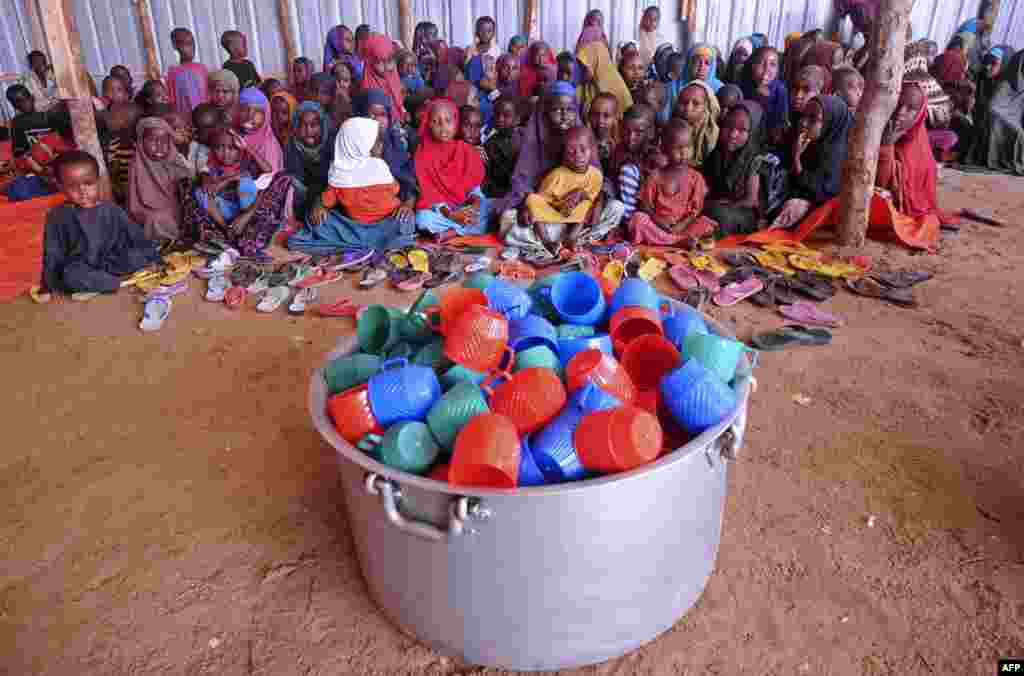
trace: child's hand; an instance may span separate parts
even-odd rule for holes
[[[328,211],[324,206],[318,203],[318,204],[313,205],[308,214],[308,220],[314,225],[322,225],[326,219]]]
[[[582,202],[586,195],[582,190],[574,190],[565,196],[562,200],[559,211],[564,216],[570,216],[577,206]]]
[[[392,214],[394,218],[404,225],[407,225],[413,221],[414,217],[414,213],[412,208],[402,203]]]

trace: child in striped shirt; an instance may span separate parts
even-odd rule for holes
[[[618,176],[618,199],[625,205],[624,221],[628,222],[636,210],[639,192],[644,179],[649,171],[660,164],[664,164],[664,158],[652,147],[655,140],[655,110],[649,106],[641,103],[630,107],[623,116],[621,142],[617,148],[613,164],[613,175]]]
[[[107,148],[107,159],[113,195],[116,202],[122,206],[126,203],[130,178],[130,168],[134,162],[136,149],[136,127],[143,114],[142,106],[132,103],[114,103],[107,112],[107,122],[111,135],[111,139]]]

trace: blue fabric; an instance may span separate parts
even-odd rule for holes
[[[576,87],[571,83],[563,81],[556,81],[550,85],[550,94],[553,96],[567,96],[576,99]]]
[[[484,71],[482,63],[482,59],[480,55],[476,55],[465,65],[464,74],[467,80],[478,86],[481,79],[483,79]]]
[[[688,83],[695,79],[690,71],[691,67],[690,65],[695,51],[699,48],[703,47],[712,50],[712,55],[709,73],[706,82],[716,94],[723,84],[717,77],[717,60],[718,50],[712,46],[705,43],[698,43],[691,48],[688,53],[682,81]]]
[[[489,97],[490,92],[487,92],[477,88],[478,108],[480,110],[483,120],[484,128],[489,127],[493,120],[493,113],[494,103]]]
[[[775,80],[769,85],[769,97],[759,96],[756,91],[756,86],[748,80],[742,83],[741,87],[745,98],[759,103],[765,109],[765,129],[771,130],[786,126],[789,116],[789,99],[788,90],[784,82],[780,80]]]
[[[995,47],[989,50],[988,54],[993,56],[1001,61],[1004,60],[1005,54],[1004,48]]]
[[[685,80],[670,80],[665,83],[666,93],[666,103],[664,108],[658,112],[657,118],[659,122],[664,123],[671,119],[676,103],[681,92],[689,82]]]
[[[212,196],[215,204],[226,223],[230,223],[243,211],[247,209],[255,203],[258,194],[258,190],[254,180],[249,176],[244,175],[239,178],[237,192],[232,188],[217,193]],[[202,209],[209,210],[209,202],[210,194],[198,187],[195,193],[196,198]]]
[[[401,82],[409,94],[412,94],[426,86],[425,82],[421,75],[417,72],[416,74],[402,77]]]
[[[462,205],[435,205],[430,209],[421,209],[416,212],[416,229],[432,234],[440,234],[453,229],[460,235],[480,235],[486,232],[489,219],[490,202],[478,186],[469,194],[480,198],[479,219],[476,225],[467,226],[457,223],[443,216],[440,212],[441,206],[447,206],[452,209],[456,208]]]
[[[958,33],[964,33],[979,34],[979,27],[978,20],[976,17],[970,19],[962,24],[960,26],[954,33],[954,35]]]
[[[303,228],[288,239],[288,248],[312,254],[331,254],[350,249],[380,249],[401,248],[414,244],[414,234],[413,224],[404,225],[396,219],[389,217],[375,223],[367,224],[356,221],[346,216],[337,209],[333,209],[328,212],[323,224],[313,225],[307,220]]]
[[[6,195],[11,202],[25,201],[39,197],[50,195],[55,193],[56,189],[40,176],[34,175],[28,176],[20,176],[14,179],[6,188]]]

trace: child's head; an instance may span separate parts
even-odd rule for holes
[[[656,32],[660,23],[660,9],[656,6],[649,6],[643,13],[640,28],[646,32]]]
[[[496,130],[506,130],[515,128],[519,123],[519,109],[517,99],[510,97],[501,97],[495,102],[493,110],[493,125]]]
[[[303,85],[311,79],[313,71],[313,65],[311,60],[305,57],[299,57],[293,62],[291,70],[292,80],[293,84],[297,86]]]
[[[377,89],[371,89],[362,93],[357,100],[357,114],[376,120],[379,124],[382,130],[387,130],[390,126],[390,100],[386,94],[381,90]]]
[[[269,107],[269,103],[259,90],[252,88],[248,88],[240,99],[240,105],[238,111],[238,130],[244,135],[249,135],[257,132],[266,124]]]
[[[598,9],[591,9],[586,15],[584,21],[584,28],[591,27],[595,27],[599,28],[603,27],[603,18],[604,18],[602,10]]]
[[[686,63],[686,56],[681,52],[675,52],[670,55],[668,60],[669,78],[672,80],[681,81],[685,77]]]
[[[134,88],[133,78],[131,73],[127,67],[123,65],[115,65],[109,70],[109,75],[121,78],[125,83],[130,96],[132,95]]]
[[[210,150],[212,156],[221,167],[230,167],[238,165],[241,160],[241,146],[237,135],[227,128],[218,128],[212,132],[210,139],[211,143]]]
[[[510,54],[500,56],[497,63],[497,73],[499,85],[505,85],[519,79],[520,65],[518,59]]]
[[[170,127],[173,133],[175,146],[180,147],[186,147],[191,143],[192,137],[192,128],[185,114],[173,109],[161,113],[160,116]]]
[[[165,121],[156,117],[145,117],[138,124],[140,139],[141,152],[149,159],[157,162],[166,160],[171,156],[174,139],[173,131]]]
[[[297,126],[295,130],[295,134],[300,142],[307,147],[312,148],[320,147],[324,132],[320,112],[310,109],[300,109],[297,115]]]
[[[857,70],[851,67],[845,67],[834,70],[832,78],[832,85],[834,93],[845,101],[850,111],[855,113],[857,110],[864,91],[864,78]]]
[[[742,90],[736,84],[726,84],[719,89],[717,96],[721,110],[720,117],[720,122],[724,120],[727,115],[743,98]]]
[[[272,100],[275,94],[285,90],[284,84],[279,80],[275,78],[269,78],[264,80],[260,86],[261,90],[268,99]]]
[[[123,141],[135,141],[137,123],[144,113],[142,107],[134,103],[115,103],[108,108],[108,125],[112,133]]]
[[[289,130],[292,124],[292,105],[284,95],[270,97],[271,121],[272,128],[276,130]]]
[[[481,141],[481,133],[483,125],[483,118],[480,110],[473,106],[469,105],[464,105],[459,110],[460,125],[459,137],[472,145],[479,145]]]
[[[563,149],[563,165],[576,173],[586,173],[591,165],[594,143],[593,133],[588,127],[578,126],[572,128],[567,132]]]
[[[339,62],[334,65],[333,70],[334,75],[337,86],[337,91],[338,95],[347,98],[351,98],[351,94],[353,79],[352,72],[348,64]]]
[[[690,163],[693,155],[692,130],[691,126],[683,120],[676,118],[672,118],[662,131],[660,147],[662,153],[668,160],[669,167],[680,167]]]
[[[622,141],[627,151],[633,154],[643,152],[653,137],[656,115],[654,110],[649,105],[638,103],[630,107],[623,116],[622,129]]]
[[[668,94],[665,84],[659,81],[650,81],[643,89],[640,101],[650,106],[656,111],[661,111],[666,105]]]
[[[400,77],[409,77],[417,74],[417,57],[410,51],[404,49],[398,52],[396,60]]]
[[[915,83],[904,82],[897,105],[892,117],[892,121],[896,130],[905,131],[910,129],[926,102],[926,97],[922,88]]]
[[[213,132],[219,129],[227,127],[230,122],[225,110],[212,103],[201,103],[192,110],[192,125],[195,130],[195,138],[201,145],[211,146]]]
[[[591,104],[588,117],[589,124],[598,139],[606,139],[611,136],[616,126],[619,117],[618,100],[614,95],[608,92],[603,92],[595,97]]]
[[[310,93],[313,99],[319,101],[324,108],[331,105],[337,96],[337,81],[331,74],[327,73],[319,72],[312,77],[310,83]]]
[[[354,33],[355,53],[361,53],[361,48],[363,43],[371,34],[371,27],[367,24],[360,24],[356,29]]]
[[[235,30],[230,30],[222,33],[221,44],[222,48],[228,52],[231,60],[236,61],[240,61],[247,58],[247,41],[246,37],[242,32]]]
[[[1003,49],[999,48],[993,48],[983,57],[983,73],[989,79],[994,80],[999,77],[1001,69],[1002,61],[1004,56]]]
[[[553,65],[547,64],[540,68],[538,72],[537,83],[534,94],[537,96],[543,96],[553,82],[557,81],[557,67]],[[571,86],[571,83],[565,83]]]
[[[817,65],[808,65],[799,70],[792,84],[790,100],[792,110],[797,113],[801,112],[806,104],[813,98],[823,93],[826,75],[825,69]]]
[[[492,44],[495,38],[496,30],[496,24],[493,18],[488,16],[483,16],[477,19],[475,26],[475,34],[478,44],[488,47]]]
[[[459,127],[459,114],[455,104],[446,100],[438,100],[430,109],[428,115],[428,129],[431,136],[434,140],[445,143],[455,140]]]
[[[371,68],[376,75],[382,79],[387,79],[392,72],[396,70],[396,64],[393,51],[392,55],[386,58],[370,58],[367,67]]]
[[[630,41],[619,45],[619,60],[620,68],[622,63],[628,55],[633,54],[640,55],[639,47],[635,41]]]
[[[139,93],[137,101],[144,106],[148,107],[155,105],[168,104],[170,100],[168,91],[163,82],[159,80],[147,80]]]
[[[571,53],[563,50],[556,58],[557,74],[556,79],[567,82],[574,82],[575,78],[576,57]]]
[[[751,78],[754,83],[759,86],[763,86],[777,79],[779,71],[779,54],[773,47],[761,47],[755,50],[748,63],[750,68]]]
[[[539,69],[548,64],[551,57],[551,48],[546,42],[538,41],[531,45],[529,49],[528,62],[533,67]]]
[[[695,48],[690,58],[689,69],[691,79],[700,80],[708,80],[716,57],[713,49],[705,45],[702,45]]]
[[[709,113],[707,90],[699,85],[691,84],[682,90],[678,98],[674,112],[674,117],[686,120],[692,126],[698,126],[704,123]]]
[[[824,109],[820,98],[816,97],[806,103],[801,113],[799,121],[799,133],[805,136],[808,140],[813,142],[819,139],[822,133],[824,126]]]
[[[643,83],[646,70],[641,55],[637,52],[629,52],[624,54],[619,66],[620,72],[628,88],[632,91],[640,87]]]
[[[736,153],[747,145],[753,131],[753,121],[749,112],[745,106],[735,106],[725,117],[720,132],[719,141],[728,153]]]
[[[174,50],[178,52],[181,62],[190,62],[194,60],[195,56],[195,42],[194,37],[190,30],[186,28],[180,27],[172,30],[170,37]]]
[[[34,113],[36,109],[34,99],[29,91],[24,85],[18,84],[14,84],[9,87],[6,92],[6,96],[9,102],[16,111],[21,114],[27,114]]]
[[[237,76],[231,71],[225,69],[216,71],[209,76],[209,88],[210,102],[219,107],[225,109],[229,109],[237,103],[240,87]]]
[[[508,45],[508,52],[512,57],[518,61],[521,57],[523,52],[528,49],[528,43],[525,37],[518,35],[511,38]]]
[[[60,154],[51,164],[56,181],[61,190],[73,204],[82,209],[90,209],[95,207],[99,200],[99,165],[96,159],[87,152],[79,150],[73,150]]]
[[[545,112],[549,129],[556,134],[563,135],[579,123],[577,105],[574,88],[570,84],[560,82],[550,88],[545,99]]]
[[[130,96],[125,81],[119,77],[113,76],[107,76],[102,83],[102,96],[111,104],[121,104],[130,101]]]
[[[49,69],[49,63],[47,57],[42,51],[35,50],[28,53],[27,58],[30,69],[38,75],[41,79],[46,77]]]
[[[425,21],[417,24],[414,33],[414,43],[429,43],[438,39],[438,26],[432,22]]]

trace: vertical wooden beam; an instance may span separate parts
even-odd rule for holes
[[[28,21],[31,33],[31,48],[35,50],[40,50],[46,52],[48,48],[43,27],[41,22],[38,4],[38,0],[23,0],[23,5],[26,17]]]
[[[532,42],[540,39],[539,17],[539,0],[527,0],[527,5],[524,26],[524,32],[529,42]]]
[[[279,20],[281,25],[281,32],[287,58],[286,73],[291,73],[291,65],[298,56],[298,50],[292,23],[290,0],[278,0],[277,4]]]
[[[161,70],[156,45],[156,39],[148,0],[132,0],[139,24],[139,28],[142,38],[147,60],[147,80],[161,80]]]
[[[403,44],[407,49],[411,50],[413,45],[414,31],[414,24],[413,15],[409,0],[398,0],[398,5],[400,33]]]
[[[92,94],[86,69],[83,63],[80,39],[68,3],[64,0],[40,0],[41,17],[58,88],[58,97],[66,99],[75,140],[78,147],[92,155],[99,162],[101,195],[107,199],[111,194],[108,172],[102,149],[99,143],[92,100]]]

